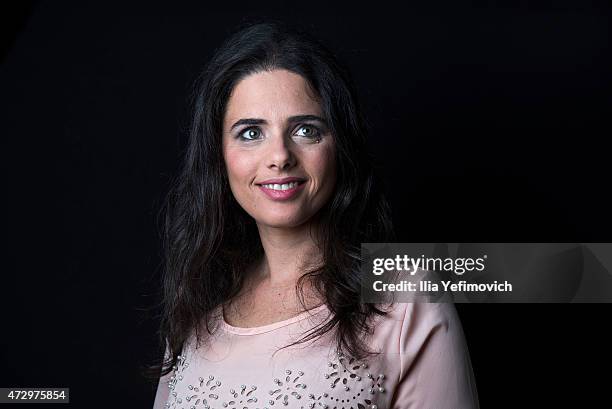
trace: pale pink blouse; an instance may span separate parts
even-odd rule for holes
[[[387,317],[379,317],[368,346],[382,353],[360,361],[337,354],[330,333],[321,338],[274,352],[278,349],[300,338],[307,330],[331,317],[329,309],[324,305],[287,320],[255,328],[240,328],[231,326],[225,322],[220,309],[216,312],[218,327],[209,342],[196,348],[193,334],[186,344],[177,367],[159,381],[154,408],[217,409],[229,408],[244,409],[305,408],[330,409],[405,409],[420,408],[435,409],[479,407],[475,380],[461,324],[453,304],[445,303],[396,303]]]

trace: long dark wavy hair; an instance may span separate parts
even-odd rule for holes
[[[326,47],[306,33],[277,22],[253,24],[235,33],[217,50],[197,81],[189,139],[181,170],[174,180],[162,209],[164,270],[160,332],[160,345],[165,345],[168,355],[157,368],[157,375],[166,375],[176,363],[186,341],[194,329],[199,343],[211,333],[212,312],[237,295],[241,290],[249,265],[264,254],[255,222],[236,202],[229,187],[222,151],[222,122],[230,94],[239,81],[250,74],[275,69],[284,69],[302,76],[317,93],[322,110],[336,144],[337,185],[334,192],[317,216],[321,223],[322,266],[305,272],[295,285],[298,296],[304,309],[303,281],[309,279],[332,313],[331,319],[316,327],[293,345],[311,340],[333,331],[337,350],[360,359],[374,352],[367,350],[364,338],[372,332],[371,317],[386,315],[385,311],[372,304],[360,303],[360,246],[362,242],[384,242],[393,240],[390,210],[374,172],[373,161],[366,148],[366,127],[348,71]],[[206,331],[198,331],[202,323],[206,323]]]

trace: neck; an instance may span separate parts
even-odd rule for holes
[[[318,239],[319,230],[316,224],[306,223],[300,226],[289,228],[279,228],[258,225],[259,234],[265,254],[255,272],[259,282],[270,287],[294,287],[298,280],[306,270],[320,264],[322,260],[322,251],[319,246]]]

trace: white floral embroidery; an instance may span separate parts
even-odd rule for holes
[[[234,389],[230,389],[229,393],[233,399],[227,402],[224,401],[222,405],[225,408],[238,409],[249,409],[250,405],[259,401],[255,395],[257,388],[254,384],[247,390],[246,385],[241,385],[239,391],[235,391]],[[249,407],[244,405],[249,404]]]
[[[337,353],[336,359],[328,363],[329,372],[323,375],[325,380],[330,381],[329,385],[330,391],[323,394],[317,397],[311,397],[316,402],[312,402],[310,408],[319,407],[323,409],[377,409],[377,395],[386,392],[382,382],[385,378],[384,374],[372,375],[368,370],[368,363],[359,361],[351,357],[346,357],[341,353]]]
[[[273,409],[278,406],[305,409],[379,409],[377,396],[385,392],[383,381],[386,377],[382,374],[374,375],[368,372],[368,363],[355,360],[338,353],[335,359],[327,364],[329,369],[322,377],[322,382],[328,383],[328,391],[318,395],[308,392],[308,386],[304,381],[305,374],[302,370],[286,369],[282,377],[273,379],[272,386],[268,391],[268,397],[264,399],[256,395],[260,391],[256,385],[247,386],[243,384],[236,388],[224,389],[228,386],[212,375],[198,378],[196,385],[188,384],[183,392],[177,393],[178,386],[184,380],[184,371],[189,365],[184,355],[179,356],[177,364],[173,367],[174,373],[169,383],[170,394],[165,408],[178,409]]]
[[[304,375],[304,371],[299,371],[295,374],[293,374],[292,370],[287,369],[285,372],[284,382],[277,378],[274,379],[274,383],[276,388],[269,391],[271,398],[268,402],[271,406],[277,402],[285,406],[289,405],[289,399],[296,400],[300,400],[304,392],[303,390],[307,388],[306,384],[300,381],[301,377]]]

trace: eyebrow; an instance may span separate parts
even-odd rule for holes
[[[316,115],[297,115],[289,117],[288,122],[291,124],[304,121],[317,121],[321,122],[324,126],[328,126],[327,121],[324,119]],[[267,124],[266,120],[258,118],[244,118],[237,121],[231,126],[230,131],[237,127],[241,125],[256,125]]]

